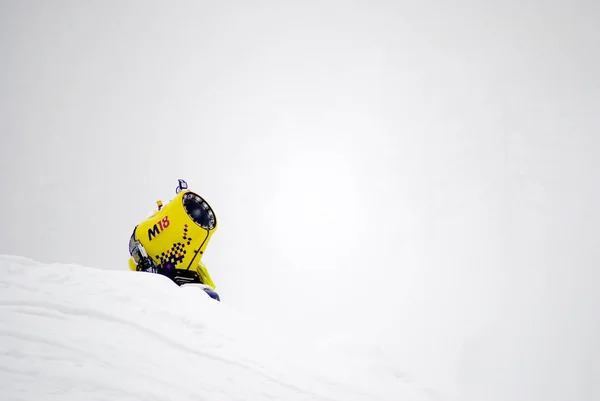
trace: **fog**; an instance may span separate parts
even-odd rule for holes
[[[74,263],[109,269],[127,269],[127,243],[134,226],[154,209],[156,200],[173,198],[178,178],[183,178],[214,207],[220,225],[204,258],[225,303],[315,341],[345,338],[359,349],[379,352],[411,375],[460,400],[600,400],[599,240],[600,120],[600,7],[596,1],[341,2],[327,0],[316,2],[1,1],[0,6],[0,204],[5,211],[0,230],[0,252],[51,262]]]

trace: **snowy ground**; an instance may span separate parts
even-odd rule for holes
[[[301,339],[278,336],[271,327],[255,319],[237,314],[225,303],[214,302],[197,288],[178,288],[162,277],[143,273],[109,271],[73,265],[44,265],[22,257],[2,256],[0,260],[0,388],[2,400],[215,400],[404,400],[411,401],[444,399],[406,378],[377,355],[363,355],[357,360],[348,357],[352,352],[340,353],[344,346],[312,347]]]

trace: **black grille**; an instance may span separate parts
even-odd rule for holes
[[[176,284],[180,285],[192,283],[202,283],[196,271],[182,270],[177,269],[169,276]]]
[[[195,193],[189,192],[183,196],[183,205],[186,212],[191,219],[197,224],[204,229],[211,230],[216,227],[216,217],[212,209],[205,200]]]

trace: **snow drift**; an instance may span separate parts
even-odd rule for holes
[[[350,361],[347,353],[344,358],[334,358],[335,352],[301,343],[302,339],[279,336],[273,328],[251,317],[239,315],[224,302],[218,304],[197,288],[180,288],[162,276],[126,271],[109,271],[73,265],[45,265],[21,257],[0,256],[0,386],[3,400],[329,400],[431,400],[440,398],[406,379],[392,368],[361,354],[362,359]]]

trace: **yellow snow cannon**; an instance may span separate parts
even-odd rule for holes
[[[213,210],[206,200],[196,193],[188,190],[185,181],[180,180],[176,197],[164,205],[161,201],[157,202],[158,210],[151,216],[136,226],[129,242],[129,251],[131,256],[129,260],[129,266],[131,270],[162,274],[170,278],[179,285],[190,284],[201,284],[209,287],[214,291],[215,285],[202,261],[202,257],[217,226],[217,219]],[[206,288],[207,292],[211,289]]]

